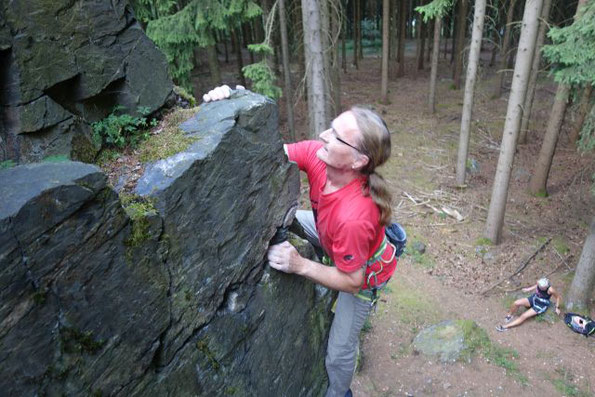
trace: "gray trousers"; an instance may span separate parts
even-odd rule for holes
[[[359,334],[371,310],[371,303],[358,298],[354,295],[344,292],[339,292],[334,319],[330,331],[325,362],[329,383],[325,397],[344,397],[350,386],[354,374],[359,341]],[[306,237],[309,242],[317,247],[321,247],[312,212],[300,210],[295,214],[297,219],[306,233]]]

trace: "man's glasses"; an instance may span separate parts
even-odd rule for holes
[[[338,135],[335,129],[331,127],[330,129],[333,137],[340,142],[352,148],[361,153],[361,150],[355,146],[347,142],[338,136]]]

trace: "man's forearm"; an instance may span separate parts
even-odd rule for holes
[[[356,293],[360,288],[364,280],[364,272],[363,268],[353,273],[346,273],[341,271],[335,267],[327,266],[302,257],[298,260],[302,261],[298,274],[316,283],[331,289],[351,293]]]

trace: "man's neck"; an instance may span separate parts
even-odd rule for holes
[[[326,171],[327,178],[323,193],[327,194],[338,190],[345,186],[355,179],[359,178],[362,175],[356,171],[343,170],[327,166]]]

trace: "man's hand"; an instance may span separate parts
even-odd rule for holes
[[[560,310],[557,306],[555,309],[556,314],[559,315],[560,315]]]
[[[268,251],[267,257],[270,266],[277,270],[287,273],[299,273],[301,270],[301,260],[302,258],[294,247],[289,242],[285,241],[286,242],[271,246]]]
[[[220,100],[229,98],[231,94],[231,88],[227,85],[222,85],[211,90],[206,94],[203,95],[203,101],[208,102]],[[246,89],[240,85],[236,85],[236,90],[241,90]]]

